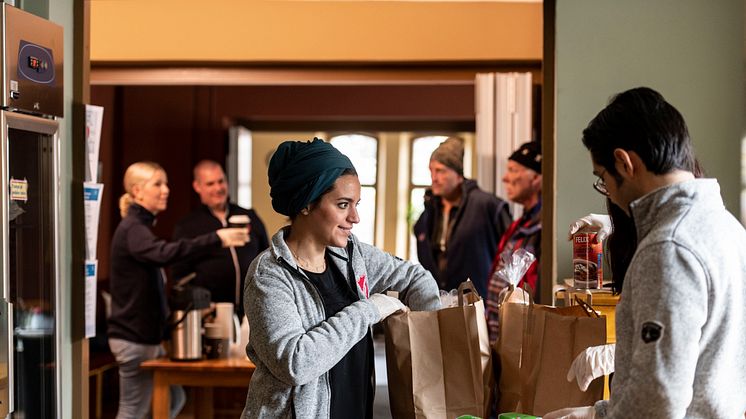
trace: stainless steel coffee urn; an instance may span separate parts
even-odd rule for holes
[[[171,300],[172,317],[170,351],[169,355],[172,360],[185,361],[193,361],[202,359],[202,310],[210,307],[210,293],[206,288],[188,286],[174,293]]]

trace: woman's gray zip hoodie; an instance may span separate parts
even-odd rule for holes
[[[250,337],[246,352],[257,367],[252,377],[242,418],[329,418],[330,402],[329,370],[381,319],[377,309],[367,298],[371,294],[397,290],[404,304],[414,310],[434,310],[440,308],[438,288],[431,274],[422,267],[402,260],[365,243],[361,243],[351,234],[347,248],[327,247],[331,260],[345,276],[351,286],[348,261],[350,257],[354,283],[360,300],[348,306],[327,321],[320,295],[296,263],[283,239],[291,227],[285,227],[274,235],[269,248],[256,257],[248,270],[244,291],[244,308],[250,323]]]

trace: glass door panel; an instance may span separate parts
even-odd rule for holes
[[[14,408],[13,418],[55,418],[56,402],[56,333],[55,320],[57,309],[56,305],[55,216],[55,169],[54,136],[8,127],[8,143],[9,225],[8,234],[9,266],[8,297],[13,306],[13,334]]]

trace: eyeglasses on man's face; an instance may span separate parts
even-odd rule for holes
[[[609,194],[606,183],[603,179],[603,175],[607,172],[605,168],[597,177],[596,181],[593,184],[593,188],[600,193],[605,196],[609,196]]]

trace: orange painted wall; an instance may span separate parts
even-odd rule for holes
[[[540,60],[542,49],[542,3],[424,1],[408,2],[382,1],[350,1],[162,0],[91,0],[91,44],[90,57],[93,62],[123,61],[306,62],[385,62],[513,60]]]

